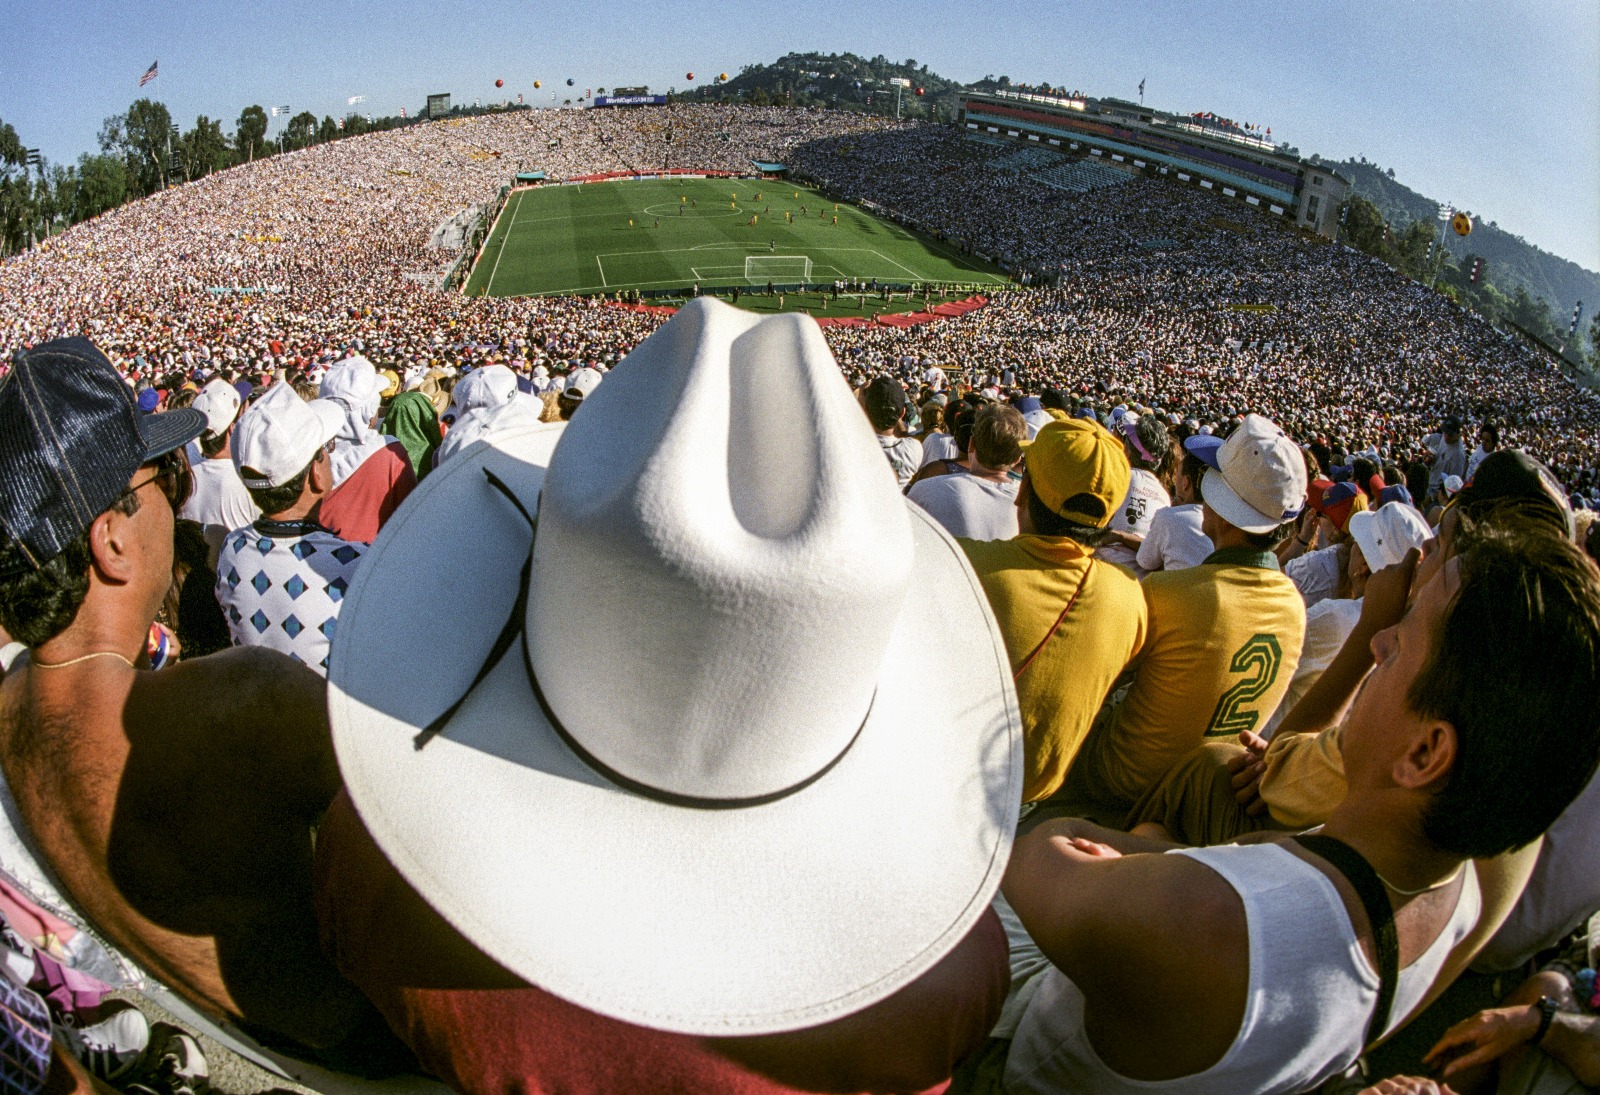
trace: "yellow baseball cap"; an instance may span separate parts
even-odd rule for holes
[[[1099,529],[1106,526],[1127,494],[1132,473],[1121,442],[1099,424],[1084,418],[1046,424],[1025,448],[1025,461],[1032,489],[1047,508],[1067,520]]]

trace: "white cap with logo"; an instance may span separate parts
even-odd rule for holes
[[[323,399],[304,402],[287,383],[276,383],[240,417],[232,443],[232,457],[246,487],[259,489],[281,486],[307,468],[321,448],[336,435],[344,421],[344,411],[339,404]]]
[[[1219,517],[1243,531],[1256,534],[1267,533],[1300,515],[1306,501],[1308,480],[1305,462],[1298,447],[1270,419],[1250,413],[1216,451],[1216,474],[1206,474],[1201,483],[1203,499]]]
[[[242,402],[238,392],[234,386],[219,378],[211,380],[197,395],[190,405],[206,417],[206,427],[202,434],[203,438],[220,436],[231,425],[238,413]]]

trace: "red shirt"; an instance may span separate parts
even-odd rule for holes
[[[417,479],[404,446],[396,440],[370,456],[322,501],[318,514],[319,523],[341,539],[371,544],[380,530],[416,485]]]
[[[758,1037],[708,1038],[663,1032],[601,1016],[530,985],[494,962],[453,929],[407,884],[372,841],[346,793],[340,792],[320,826],[316,848],[315,901],[325,950],[341,972],[368,996],[427,1070],[460,1092],[532,1095],[632,1095],[643,1092],[682,1092],[697,1095],[786,1095],[793,1092],[943,1092],[960,1059],[982,1046],[1000,1011],[1010,980],[1004,931],[990,909],[956,948],[929,972],[887,999],[852,1016],[807,1030]]]

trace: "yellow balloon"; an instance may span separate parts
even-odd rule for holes
[[[542,82],[538,80],[534,80],[533,86],[536,90],[542,88]]]
[[[1472,222],[1470,216],[1463,212],[1456,212],[1451,221],[1452,230],[1459,236],[1467,236],[1472,230]]]

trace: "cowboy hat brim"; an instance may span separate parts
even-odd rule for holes
[[[500,434],[441,466],[418,487],[369,551],[347,596],[330,661],[329,709],[339,763],[354,804],[374,839],[409,883],[462,934],[513,973],[573,1003],[624,1021],[693,1035],[747,1035],[810,1027],[848,1015],[885,998],[931,968],[965,936],[991,901],[1007,862],[1020,802],[1022,733],[1007,652],[976,578],[952,538],[909,503],[916,573],[882,666],[861,666],[878,677],[876,698],[855,742],[822,777],[793,794],[758,807],[711,809],[672,805],[622,789],[586,765],[550,726],[535,697],[520,637],[476,688],[471,684],[517,599],[519,570],[531,546],[528,523],[487,480],[485,468],[500,478],[532,514],[560,424]],[[416,735],[465,694],[468,698],[426,748],[416,747]],[[960,688],[930,674],[930,651],[963,672]],[[605,689],[606,668],[594,667],[594,688]],[[468,567],[470,579],[436,581]]]

